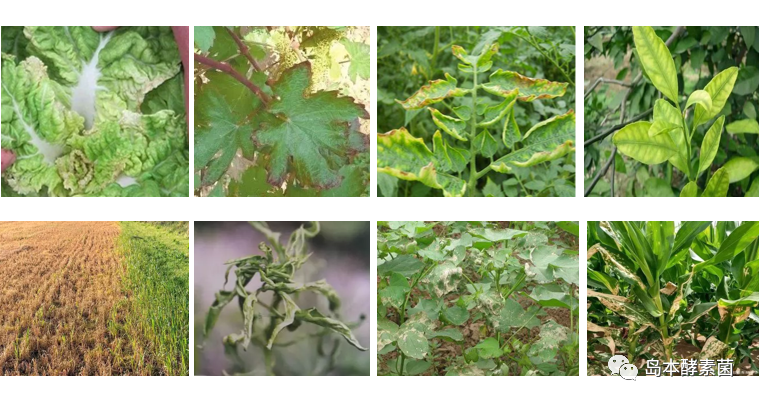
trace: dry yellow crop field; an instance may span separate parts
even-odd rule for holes
[[[0,375],[146,375],[179,374],[167,360],[184,360],[167,358],[157,353],[157,338],[139,318],[137,307],[147,304],[140,301],[140,292],[129,283],[130,269],[141,269],[130,262],[139,250],[127,249],[122,236],[123,225],[117,222],[0,222],[0,340]],[[150,233],[161,230],[151,225]],[[143,225],[133,221],[124,224]]]

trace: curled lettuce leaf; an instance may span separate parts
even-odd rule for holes
[[[187,196],[189,188],[186,128],[178,50],[169,27],[144,27],[122,28],[110,33],[100,34],[88,27],[25,27],[21,37],[16,29],[3,34],[2,83],[2,147],[15,153],[18,159],[3,175],[3,185],[22,195],[83,196]]]

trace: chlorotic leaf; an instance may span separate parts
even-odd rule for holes
[[[431,81],[410,97],[403,101],[397,101],[405,110],[413,110],[420,109],[428,105],[439,102],[449,97],[459,97],[467,94],[471,91],[469,90],[456,87],[458,81],[453,77],[446,73],[446,79]]]
[[[337,91],[326,91],[310,93],[311,79],[311,66],[308,61],[296,65],[282,73],[279,79],[272,88],[276,98],[268,108],[269,113],[276,117],[273,121],[262,124],[261,129],[255,133],[255,141],[263,147],[269,147],[270,156],[268,182],[273,185],[281,185],[289,173],[302,184],[316,188],[332,188],[341,184],[342,178],[335,167],[346,163],[349,146],[348,135],[351,122],[356,119],[369,117],[363,105],[355,103],[352,98],[340,96]]]
[[[483,84],[483,89],[496,96],[509,97],[515,92],[519,93],[517,99],[524,102],[529,102],[538,99],[549,99],[563,96],[567,88],[568,84],[549,81],[544,79],[537,79],[526,77],[518,73],[510,71],[504,71],[499,69],[491,75],[488,83]]]
[[[732,183],[742,180],[750,175],[759,168],[759,163],[750,158],[740,156],[736,156],[729,160],[723,167],[727,172],[729,177],[729,182]]]
[[[701,197],[723,197],[727,196],[728,191],[730,182],[729,179],[729,174],[725,168],[726,167],[722,167],[713,174],[708,183]]]
[[[466,189],[466,182],[457,177],[437,172],[435,156],[421,139],[414,138],[404,127],[387,133],[378,135],[377,144],[378,172],[386,173],[403,180],[419,181],[430,187],[443,190],[445,196],[462,196]]]
[[[684,186],[680,193],[680,197],[697,197],[699,189],[697,183],[695,182],[690,182]]]
[[[652,123],[648,122],[636,122],[628,125],[616,132],[613,136],[613,142],[621,153],[645,164],[657,164],[666,161],[677,152],[675,145],[670,137],[666,135],[658,135],[651,138],[648,133]]]
[[[726,129],[728,133],[733,134],[759,134],[759,124],[756,120],[750,119],[746,119],[742,120],[734,121],[727,125]]]
[[[497,160],[490,165],[492,169],[501,173],[508,173],[511,169],[510,165],[525,167],[559,158],[574,150],[575,126],[575,114],[571,109],[568,113],[550,118],[533,126],[521,140],[524,147]]]
[[[428,110],[430,111],[432,119],[436,126],[448,134],[461,141],[467,141],[466,135],[466,122],[462,120],[452,117],[443,114],[436,109],[429,107]]]
[[[722,116],[715,121],[705,135],[700,148],[699,167],[698,172],[699,174],[708,169],[717,153],[719,146],[723,125],[726,117]]]
[[[674,61],[665,43],[656,33],[652,27],[634,26],[633,31],[634,41],[636,50],[639,57],[639,61],[643,67],[648,77],[656,88],[665,96],[674,102],[678,102],[678,97],[679,91],[677,77],[677,73]]]
[[[707,91],[703,90],[696,90],[690,95],[686,103],[685,109],[686,109],[693,105],[697,105],[702,107],[707,110],[710,110],[712,106],[712,100],[710,95]]]
[[[434,152],[440,171],[447,171],[460,172],[465,170],[469,163],[469,158],[470,154],[468,150],[452,147],[442,138],[440,131],[436,131],[433,137]]]
[[[350,65],[348,71],[348,75],[353,82],[356,82],[357,77],[364,79],[369,79],[370,73],[370,46],[363,43],[350,41],[343,39],[341,42],[350,56]]]
[[[709,93],[712,99],[712,104],[710,109],[706,109],[700,105],[696,105],[694,121],[697,126],[704,123],[717,116],[724,107],[732,91],[738,76],[739,69],[736,67],[730,67],[715,75],[709,83],[705,86],[704,90]]]

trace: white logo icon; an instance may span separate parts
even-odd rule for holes
[[[636,380],[636,379],[638,372],[638,368],[635,366],[631,364],[624,364],[619,368],[619,372],[620,376],[626,380]]]
[[[620,355],[615,355],[608,360],[608,366],[612,373],[613,374],[620,374],[620,368],[624,365],[629,363],[627,357]]]

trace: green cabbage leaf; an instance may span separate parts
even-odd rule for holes
[[[88,27],[2,27],[2,127],[2,147],[16,154],[16,162],[3,173],[3,195],[52,196],[187,196],[189,191],[189,165],[187,135],[179,54],[171,29],[167,27],[124,27],[108,33],[99,33]]]

